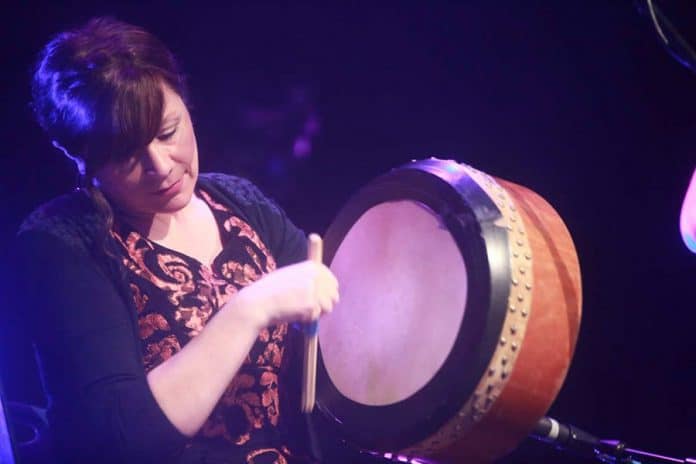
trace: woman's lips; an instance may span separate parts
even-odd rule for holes
[[[169,186],[165,188],[159,190],[155,192],[154,191],[155,195],[160,195],[164,196],[178,193],[181,189],[183,178],[183,177],[178,180]]]

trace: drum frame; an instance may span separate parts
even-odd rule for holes
[[[381,406],[365,406],[343,396],[331,382],[321,356],[318,361],[317,405],[326,426],[339,429],[345,440],[366,449],[384,451],[401,450],[428,439],[460,412],[474,392],[489,368],[491,357],[499,343],[501,330],[506,317],[511,281],[508,234],[499,224],[503,214],[486,192],[461,164],[434,159],[429,159],[397,168],[373,181],[357,193],[340,212],[325,235],[325,263],[330,264],[347,232],[367,210],[381,203],[393,201],[415,201],[429,208],[449,230],[467,266],[478,270],[467,274],[468,296],[460,331],[454,346],[443,365],[428,384],[409,398],[391,405]]]

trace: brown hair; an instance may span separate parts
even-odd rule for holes
[[[41,51],[34,72],[32,86],[33,107],[38,121],[55,145],[78,164],[82,186],[104,218],[105,233],[110,230],[113,222],[113,212],[101,192],[93,186],[91,180],[96,170],[109,162],[126,160],[151,141],[160,129],[163,107],[162,83],[166,84],[187,102],[186,80],[172,52],[157,38],[143,29],[108,17],[93,18],[81,27],[57,34]]]

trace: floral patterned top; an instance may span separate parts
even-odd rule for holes
[[[123,263],[128,271],[127,277],[136,306],[144,367],[148,372],[180,350],[193,337],[200,333],[209,319],[240,289],[276,268],[276,263],[268,248],[248,223],[236,216],[225,206],[216,202],[200,187],[196,192],[210,207],[217,222],[224,248],[209,267],[193,258],[155,243],[131,228],[128,224],[116,222],[112,233],[121,246]],[[278,392],[280,372],[286,348],[287,323],[269,327],[261,331],[247,358],[207,420],[193,441],[222,446],[235,446],[248,463],[286,464],[290,456],[289,450],[279,442],[278,420],[281,409]],[[279,444],[269,448],[269,443]]]

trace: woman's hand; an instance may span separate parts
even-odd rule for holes
[[[181,433],[191,437],[197,433],[248,355],[261,329],[276,322],[310,321],[329,311],[338,300],[338,282],[327,266],[311,261],[304,261],[272,272],[241,290],[214,316],[210,319],[201,333],[191,339],[181,350],[148,373],[148,382],[155,398],[167,417]]]
[[[249,317],[255,319],[260,328],[276,323],[300,321],[309,322],[318,318],[324,313],[330,312],[339,299],[338,284],[337,279],[325,265],[308,260],[273,271],[240,291],[235,298],[235,310],[248,312]]]

